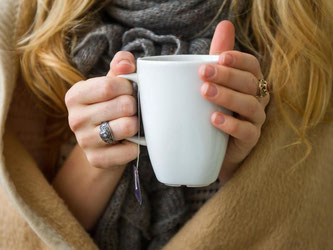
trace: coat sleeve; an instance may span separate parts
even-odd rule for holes
[[[295,165],[304,155],[306,149],[304,145],[294,143],[298,138],[289,127],[283,122],[274,106],[274,102],[272,99],[267,111],[267,120],[263,128],[260,141],[234,176],[177,234],[163,250],[230,249],[333,249],[333,194],[333,156],[332,152],[333,140],[333,122],[324,122],[309,132],[309,139],[312,146],[312,152],[306,160],[299,164]]]
[[[63,201],[57,194],[53,188],[47,181],[32,158],[10,130],[7,128],[3,139],[4,147],[3,158],[4,156],[4,164],[1,164],[1,169],[0,173],[1,177],[0,196],[1,200],[0,211],[0,225],[3,225],[0,229],[4,229],[4,225],[9,228],[5,230],[0,230],[1,242],[6,239],[7,244],[14,246],[8,249],[45,249],[49,248],[54,249],[98,249],[88,234],[77,221],[71,213]],[[18,246],[26,246],[22,248]],[[9,232],[16,232],[12,234]]]

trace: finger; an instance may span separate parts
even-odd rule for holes
[[[112,60],[110,64],[110,70],[107,75],[108,76],[114,76],[122,74],[127,74],[135,72],[135,59],[132,53],[131,53],[127,51],[120,51],[116,53]]]
[[[120,141],[124,139],[129,138],[133,136],[137,133],[138,129],[138,120],[136,116],[131,117],[125,117],[114,120],[109,122],[110,129],[112,134],[115,141]],[[86,128],[80,132],[76,133],[76,137],[77,141],[81,148],[88,150],[92,148],[109,147],[110,145],[102,140],[99,135],[100,129],[98,124],[98,126]]]
[[[113,134],[115,140],[118,141],[134,136],[138,131],[138,120],[137,116],[134,116],[130,117],[124,117],[114,120],[110,121],[109,124]]]
[[[96,149],[89,151],[87,151],[86,155],[88,160],[92,166],[105,169],[111,167],[119,166],[124,165],[138,157],[138,148],[137,144],[126,141],[122,141],[117,144],[106,147]]]
[[[253,124],[247,121],[241,120],[238,119],[232,116],[226,115],[222,113],[218,112],[216,112],[212,114],[211,119],[212,124],[217,128],[224,132],[241,141],[244,145],[248,146],[252,146],[256,144],[259,138],[260,134],[260,130]]]
[[[216,83],[232,89],[243,93],[255,96],[257,95],[258,84],[258,80],[252,73],[229,67],[219,65],[215,64],[205,64],[200,67],[199,72],[200,77],[205,81],[208,81]]]
[[[221,21],[217,26],[215,30],[214,36],[213,36],[210,48],[210,54],[219,54],[223,52],[224,51],[226,51],[234,49],[235,37],[235,32],[234,25],[229,21]]]
[[[264,122],[266,118],[265,112],[263,107],[257,99],[257,98],[251,95],[244,94],[222,86],[207,82],[202,85],[201,90],[202,95],[208,100],[231,111],[235,112],[248,120],[258,126],[261,126]]]
[[[241,70],[250,72],[259,79],[262,79],[263,77],[260,66],[259,62],[256,57],[250,54],[241,52],[239,51],[224,51],[219,57],[219,64],[227,66]]]
[[[127,95],[121,95],[107,102],[103,102],[88,106],[85,111],[90,118],[91,116],[91,122],[96,126],[100,124],[105,121],[109,121],[117,119],[123,117],[129,117],[135,115],[137,110],[137,105],[136,100],[133,96]]]
[[[270,95],[268,92],[267,95],[263,97],[259,97],[258,100],[264,108],[267,106],[270,100]]]
[[[96,78],[92,78],[85,81],[79,82],[74,85],[66,94],[65,98],[65,102],[67,107],[73,106],[78,104],[82,104],[86,105],[96,103],[107,101],[118,96],[123,95],[133,95],[133,88],[131,83],[127,80],[123,78],[113,77],[98,77]]]

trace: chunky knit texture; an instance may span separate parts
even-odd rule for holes
[[[109,69],[109,65],[115,53],[120,50],[126,50],[132,52],[136,57],[157,55],[182,54],[208,54],[212,35],[218,22],[228,17],[228,2],[217,0],[164,1],[158,0],[142,1],[136,0],[120,1],[114,1],[102,11],[105,22],[94,28],[82,38],[73,51],[72,62],[85,76],[90,77],[106,74]],[[141,177],[143,204],[139,205],[134,195],[134,181],[132,173],[132,162],[127,168],[104,213],[101,217],[94,231],[94,239],[101,249],[129,249],[133,250],[146,249],[154,250],[162,248],[178,230],[200,207],[203,203],[218,190],[218,182],[207,188],[199,188],[170,187],[158,182],[153,172],[146,147],[141,149],[139,172]]]
[[[208,54],[211,38],[218,22],[228,18],[229,0],[200,0],[178,1],[174,0],[170,1],[156,0],[143,1],[139,0],[115,0],[101,12],[104,22],[83,37],[72,52],[72,60],[74,64],[84,75],[88,77],[106,74],[109,69],[109,63],[117,51],[122,50],[127,50],[132,52],[136,57],[145,56],[175,54]]]

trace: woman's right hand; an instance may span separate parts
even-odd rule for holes
[[[125,165],[136,158],[138,153],[138,149],[137,145],[123,139],[131,137],[137,133],[138,127],[138,122],[136,114],[136,101],[133,95],[133,88],[131,83],[127,80],[123,78],[118,78],[117,75],[133,73],[135,70],[135,60],[133,55],[129,52],[121,51],[116,54],[112,60],[110,70],[107,76],[93,78],[76,83],[66,94],[65,101],[68,111],[68,119],[70,128],[75,134],[78,144],[83,150],[90,164],[97,168],[109,169]],[[108,121],[115,140],[120,142],[111,145],[104,142],[99,135],[99,126],[104,121]]]
[[[137,133],[136,101],[133,95],[133,89],[131,84],[127,79],[117,77],[117,75],[135,72],[135,63],[133,55],[128,52],[119,52],[113,58],[108,76],[94,78],[76,83],[66,94],[65,101],[69,115],[69,124],[77,139],[78,144],[74,148],[51,182],[59,195],[66,203],[73,214],[86,230],[91,230],[104,210],[125,169],[125,165],[137,157],[138,145],[122,139],[130,137]],[[109,122],[115,140],[120,142],[111,145],[104,142],[99,135],[99,125],[105,121]]]

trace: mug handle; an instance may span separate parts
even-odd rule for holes
[[[134,137],[126,138],[126,140],[127,140],[143,146],[147,146],[147,145],[145,137],[132,136]],[[116,76],[118,77],[122,77],[126,79],[137,83],[139,89],[139,87],[137,73],[131,73],[133,74],[121,75]],[[138,105],[140,105],[139,101],[138,101]],[[138,96],[138,100],[139,100],[139,94]],[[140,107],[137,109],[140,110]],[[140,112],[139,110],[138,112]]]

